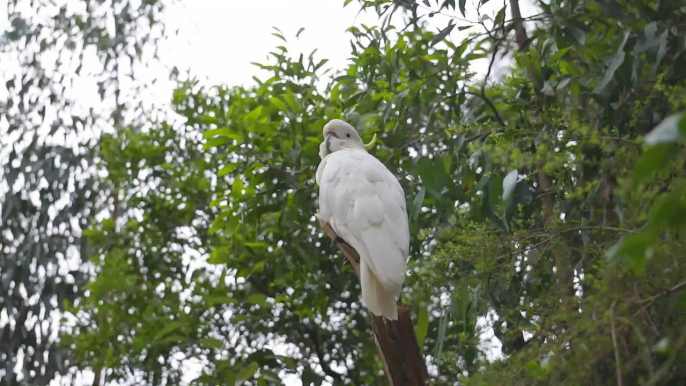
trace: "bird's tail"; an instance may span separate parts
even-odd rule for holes
[[[360,262],[360,278],[363,304],[375,315],[382,316],[390,320],[398,320],[398,314],[396,304],[396,300],[394,292],[386,290],[382,284],[374,274],[370,267],[362,260]]]

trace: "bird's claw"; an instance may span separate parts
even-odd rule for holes
[[[346,241],[337,235],[333,241],[332,240],[331,246],[333,246],[340,243],[344,243]]]

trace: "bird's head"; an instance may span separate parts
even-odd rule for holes
[[[346,122],[338,119],[334,119],[325,125],[323,130],[324,140],[320,147],[320,155],[322,158],[329,154],[342,149],[355,149],[365,151],[373,146],[376,140],[376,134],[370,143],[365,145],[354,127]]]

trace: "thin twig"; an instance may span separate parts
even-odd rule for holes
[[[583,226],[562,230],[557,232],[553,234],[544,240],[538,243],[532,245],[522,250],[513,252],[512,255],[515,255],[527,252],[540,246],[566,233],[584,230],[609,230],[619,232],[630,233],[634,233],[634,231],[620,228],[613,227],[591,226]]]
[[[613,343],[614,352],[616,368],[616,373],[618,386],[623,386],[620,355],[619,354],[615,326],[614,309],[617,301],[614,301],[611,306],[610,310],[611,320],[611,331]]]
[[[506,126],[503,120],[499,114],[496,107],[495,106],[488,98],[481,94],[468,91],[465,91],[466,94],[478,97],[484,101],[492,111],[495,117],[499,124],[502,128],[505,128]]]
[[[682,288],[686,287],[686,281],[677,284],[672,287],[661,292],[655,295],[654,295],[642,300],[639,300],[638,303],[641,304],[651,303],[658,298],[663,296],[677,291],[681,289]]]
[[[341,374],[333,370],[325,359],[320,343],[319,335],[319,331],[315,323],[314,328],[308,328],[310,331],[311,338],[314,344],[316,354],[319,360],[320,365],[325,374],[330,376],[336,381],[341,381]]]
[[[508,257],[516,256],[520,254],[528,252],[549,242],[555,238],[560,236],[563,234],[576,231],[587,230],[606,230],[625,233],[635,233],[635,231],[621,228],[596,226],[582,226],[578,227],[572,228],[559,231],[551,235],[542,241],[528,246],[523,249],[499,256],[496,260],[499,260],[504,257]],[[474,272],[464,277],[473,277],[490,273],[496,269],[508,264],[511,260],[507,260],[502,263],[493,266],[487,270],[478,272]],[[515,243],[519,243],[541,235],[539,234],[512,241]]]
[[[452,98],[456,97],[455,96],[454,94],[450,94],[443,97],[437,102],[433,105],[429,113],[426,127],[427,131],[429,130],[433,122],[433,118],[435,111],[441,103],[442,103],[446,100]]]

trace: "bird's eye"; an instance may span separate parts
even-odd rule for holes
[[[351,137],[350,136],[349,132],[348,134],[346,134],[347,137]]]

